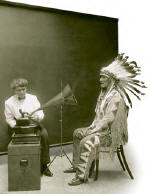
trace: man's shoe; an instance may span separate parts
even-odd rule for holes
[[[68,183],[68,185],[73,186],[79,185],[84,183],[85,182],[81,180],[77,177],[73,179]]]
[[[53,173],[49,170],[48,166],[43,172],[44,175],[51,177],[53,176]]]
[[[76,172],[75,168],[72,167],[63,171],[65,173],[75,173]]]

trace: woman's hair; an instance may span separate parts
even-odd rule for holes
[[[18,87],[27,87],[28,83],[28,81],[26,79],[22,78],[18,78],[16,79],[15,79],[12,81],[10,86],[12,87],[10,88],[14,90]]]

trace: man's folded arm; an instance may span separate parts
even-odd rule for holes
[[[116,97],[112,97],[109,103],[108,104],[106,109],[104,115],[103,119],[100,120],[96,122],[95,121],[95,125],[92,131],[92,133],[103,131],[106,129],[108,129],[111,124],[111,122],[112,124],[115,118],[115,116],[117,112],[120,101],[120,99]]]

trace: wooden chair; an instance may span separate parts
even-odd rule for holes
[[[120,163],[123,170],[126,171],[126,169],[131,179],[135,179],[134,178],[130,169],[127,162],[124,152],[123,145],[119,145],[121,146],[117,148],[116,152]],[[96,154],[95,160],[92,163],[89,174],[89,177],[91,177],[93,173],[95,167],[95,175],[94,180],[97,180],[98,179],[99,165],[99,153],[102,151],[99,151],[99,146],[95,149],[97,149]],[[103,152],[107,152],[109,151],[105,151]]]

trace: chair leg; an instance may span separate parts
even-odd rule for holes
[[[124,162],[124,166],[125,165],[127,171],[128,171],[129,174],[131,179],[135,179],[134,178],[130,170],[126,160],[123,148],[122,144],[120,147],[121,154]]]
[[[96,159],[96,169],[94,181],[96,181],[98,179],[99,167],[99,159]]]
[[[117,151],[117,155],[120,163],[123,170],[125,171],[125,168],[120,155],[120,151],[118,149]]]
[[[94,159],[91,165],[91,167],[89,173],[89,179],[91,177],[94,171],[95,165],[95,161]]]

